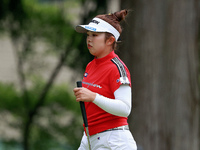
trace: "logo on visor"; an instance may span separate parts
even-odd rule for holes
[[[96,28],[91,27],[87,26],[85,26],[85,29],[92,30],[92,31],[96,31]]]
[[[90,22],[97,24],[101,23],[100,22],[96,20],[91,20]]]

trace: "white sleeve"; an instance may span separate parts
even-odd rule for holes
[[[131,91],[131,87],[128,85],[121,85],[114,93],[115,99],[111,99],[98,94],[96,94],[96,97],[94,101],[92,102],[94,103],[98,106],[104,110],[109,113],[117,116],[128,117],[131,111],[131,98],[132,94]]]

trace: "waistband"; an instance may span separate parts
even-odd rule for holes
[[[100,132],[100,133],[109,131],[118,130],[129,130],[129,126],[127,125],[123,125],[125,126],[121,126],[114,128],[113,128]]]

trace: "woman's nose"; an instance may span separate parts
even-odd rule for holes
[[[91,41],[91,39],[89,35],[87,38],[87,39],[90,43]]]

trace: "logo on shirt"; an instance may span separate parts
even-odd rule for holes
[[[85,72],[84,75],[84,77],[87,77],[88,75],[89,74]]]
[[[103,88],[99,85],[91,83],[85,82],[81,82],[84,84],[89,85],[87,86],[92,86],[96,88],[101,88],[99,89]]]

